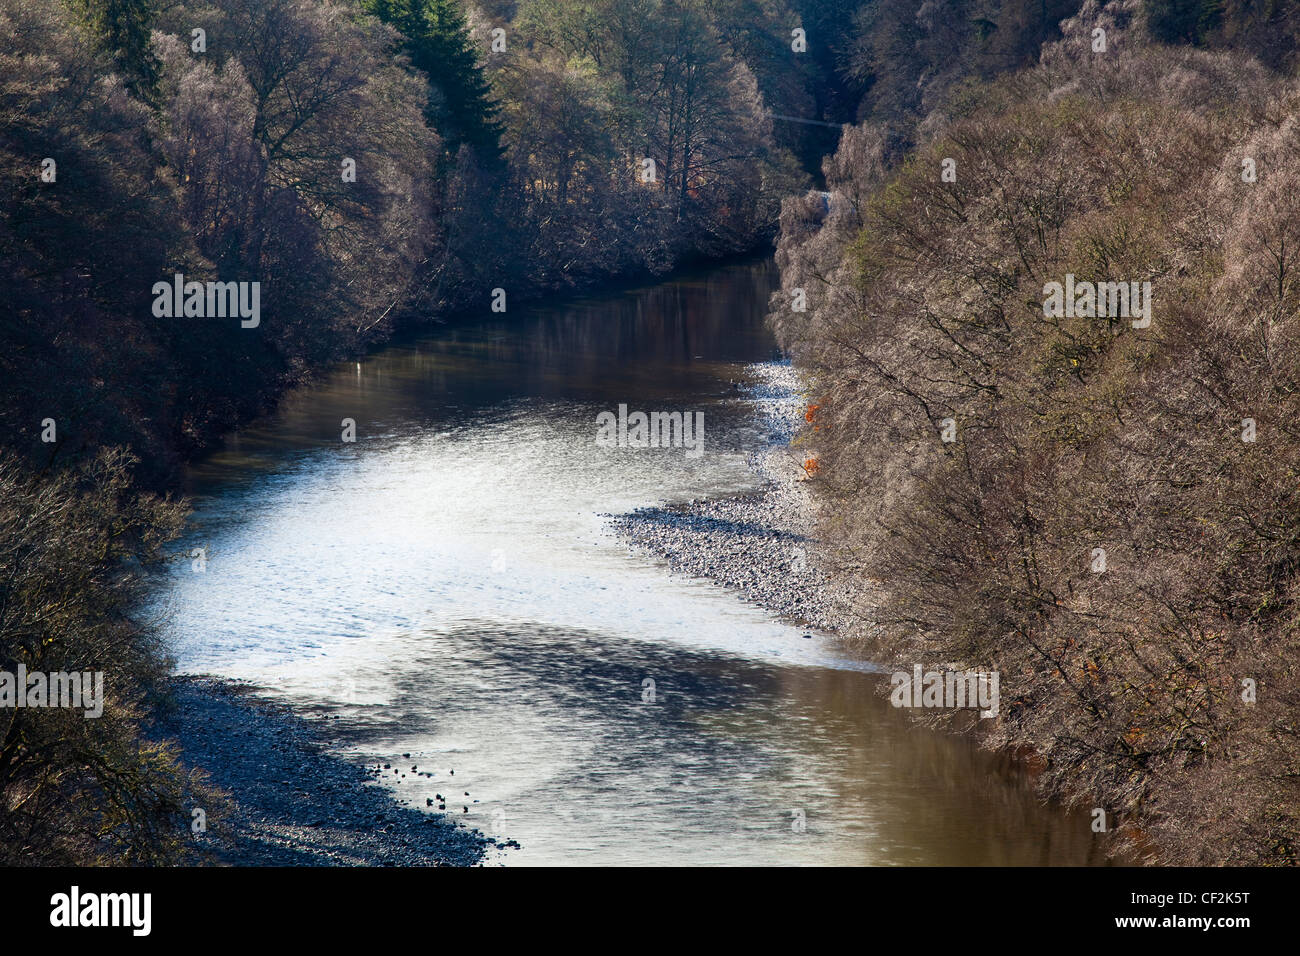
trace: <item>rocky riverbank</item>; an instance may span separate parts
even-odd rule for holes
[[[791,444],[803,421],[804,404],[794,370],[787,364],[764,363],[747,368],[750,383],[743,387],[745,400],[753,402],[766,437],[764,445],[752,453],[748,463],[764,483],[758,491],[741,496],[644,509],[612,518],[611,527],[624,541],[662,557],[675,572],[704,578],[739,593],[743,599],[775,613],[793,623],[831,633],[844,633],[851,618],[849,598],[818,565],[814,547],[817,510],[801,450]]]
[[[176,678],[172,687],[172,704],[155,722],[154,735],[178,741],[186,765],[203,769],[212,785],[229,796],[224,806],[208,809],[208,829],[195,835],[192,862],[242,866],[381,866],[476,865],[492,861],[503,844],[454,822],[453,817],[403,805],[374,783],[377,771],[331,754],[335,741],[327,718],[311,718],[258,695],[252,686],[209,678]],[[742,399],[753,403],[767,439],[748,461],[763,483],[758,491],[738,497],[641,510],[612,519],[613,528],[628,542],[662,556],[675,572],[707,578],[798,625],[830,633],[843,631],[849,603],[815,562],[816,505],[802,464],[803,452],[790,444],[802,423],[803,407],[793,370],[788,365],[762,364],[750,367]]]
[[[178,741],[185,765],[205,771],[211,785],[228,795],[224,806],[203,808],[207,829],[193,834],[191,863],[243,866],[470,866],[485,863],[500,843],[456,823],[446,814],[430,814],[398,804],[386,790],[374,784],[372,771],[327,752],[332,739],[324,721],[307,721],[286,707],[257,697],[253,688],[233,682],[203,678],[175,678],[169,704],[155,720],[154,736]]]

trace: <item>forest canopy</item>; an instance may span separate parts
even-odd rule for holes
[[[773,303],[780,334],[808,378],[816,423],[807,436],[826,510],[823,530],[838,574],[857,585],[860,637],[882,659],[998,670],[1005,718],[983,731],[990,744],[1033,754],[1045,792],[1103,812],[1129,843],[1181,864],[1295,864],[1300,833],[1296,602],[1300,582],[1299,459],[1300,313],[1296,270],[1300,86],[1247,56],[1155,43],[1142,3],[1088,1],[1032,68],[950,98],[918,124],[915,148],[894,164],[887,134],[870,122],[847,132],[827,168],[830,208],[816,195],[786,202],[780,251],[784,290]],[[1061,286],[1151,289],[1150,314],[1051,307]],[[806,313],[788,306],[796,288],[806,293]]]
[[[776,300],[776,326],[812,389],[821,488],[835,508],[825,536],[863,596],[863,628],[888,655],[994,664],[1024,680],[991,743],[1031,749],[1047,761],[1046,790],[1096,800],[1180,861],[1295,862],[1294,597],[1297,581],[1294,322],[1297,3],[1240,0],[671,0],[0,0],[0,261],[9,315],[0,330],[0,666],[107,671],[112,720],[65,726],[39,713],[0,712],[0,840],[7,863],[175,860],[185,799],[203,786],[139,729],[161,694],[166,655],[135,605],[183,524],[184,505],[166,496],[183,464],[334,360],[358,354],[403,328],[488,307],[501,291],[514,304],[778,245],[784,292],[807,291],[806,314]],[[1042,312],[1042,286],[1070,274],[1084,281],[1151,282],[1156,305],[1151,328]],[[260,321],[164,314],[151,307],[156,284],[257,284]],[[1241,680],[1258,685],[1259,706],[1242,708]],[[1100,547],[1111,570],[1093,575],[1087,557]],[[961,440],[934,437],[949,418]]]

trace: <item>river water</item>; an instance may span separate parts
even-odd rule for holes
[[[179,568],[164,599],[179,670],[249,680],[309,716],[329,717],[341,754],[405,770],[383,783],[413,807],[440,793],[457,821],[522,844],[492,858],[504,864],[1080,864],[1100,862],[1086,816],[1041,806],[1017,774],[961,741],[911,726],[873,691],[881,676],[819,634],[812,639],[709,583],[672,576],[656,559],[632,551],[606,531],[606,516],[644,506],[746,491],[756,486],[745,456],[761,439],[752,394],[737,386],[778,355],[763,318],[776,273],[768,261],[722,266],[644,288],[459,322],[340,367],[193,467],[188,482],[197,506],[186,548],[206,547],[206,571]],[[704,412],[705,452],[694,458],[682,449],[601,448],[595,444],[596,416],[622,404],[631,409]],[[355,421],[356,442],[342,441],[343,419]]]

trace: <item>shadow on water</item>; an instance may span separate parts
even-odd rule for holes
[[[763,320],[776,273],[767,261],[730,265],[645,288],[461,322],[339,368],[195,466],[190,476],[198,507],[189,544],[210,548],[206,573],[177,572],[168,595],[173,644],[183,671],[247,679],[305,712],[334,715],[340,751],[359,759],[420,767],[384,780],[403,802],[433,812],[440,801],[466,823],[523,844],[504,863],[651,863],[1080,864],[1101,863],[1088,818],[1038,804],[1023,780],[963,741],[912,727],[874,691],[880,675],[826,638],[812,639],[706,583],[673,577],[656,561],[614,540],[601,515],[682,500],[754,490],[746,454],[761,438],[751,400],[735,387],[752,363],[772,361],[776,348]],[[594,445],[596,415],[619,406],[704,412],[707,453],[693,459],[678,449],[605,449]],[[356,443],[341,443],[341,422],[356,422]]]

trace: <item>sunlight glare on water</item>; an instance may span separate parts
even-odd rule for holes
[[[234,436],[190,473],[197,508],[187,546],[208,548],[207,572],[178,571],[163,601],[170,615],[170,638],[182,670],[249,680],[313,715],[340,716],[328,725],[340,751],[359,759],[390,760],[404,753],[433,779],[411,775],[388,785],[415,807],[439,792],[460,821],[523,845],[499,855],[504,863],[734,863],[1021,864],[1094,862],[1087,819],[1037,805],[1025,785],[966,744],[910,727],[874,693],[875,670],[818,634],[814,640],[708,583],[678,577],[609,534],[605,516],[645,506],[752,490],[747,454],[762,441],[752,401],[734,384],[777,355],[762,321],[775,270],[765,262],[734,265],[620,294],[462,323],[387,349],[290,396],[272,417]],[[633,409],[705,412],[705,454],[692,459],[681,449],[605,449],[594,445],[596,415],[623,402]],[[342,419],[356,420],[357,443],[340,442]],[[642,700],[647,678],[654,682],[654,701]]]

